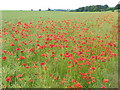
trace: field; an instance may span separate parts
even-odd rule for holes
[[[36,11],[2,11],[2,28],[0,36],[2,45],[2,55],[1,59],[2,65],[2,88],[117,88],[118,86],[118,51],[118,39],[117,41],[118,35],[118,27],[117,22],[118,16],[117,12],[60,12],[40,11],[42,12]]]

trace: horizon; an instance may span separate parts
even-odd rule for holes
[[[42,1],[36,0],[32,1],[24,0],[19,1],[13,0],[9,0],[11,1],[4,0],[3,2],[2,0],[2,5],[0,5],[0,10],[31,10],[31,9],[35,10],[39,10],[39,9],[43,10],[47,10],[48,8],[53,9],[69,9],[73,10],[78,8],[92,5],[106,5],[106,4],[110,7],[115,7],[119,2],[119,0],[114,0],[114,2],[110,1],[112,0],[107,1],[109,0],[99,0],[101,1],[95,0],[61,0],[57,2],[55,1],[57,0],[46,0]]]
[[[52,8],[52,9],[50,8],[51,10],[75,10],[79,8],[76,8],[76,9],[64,9],[65,8],[61,9],[61,8]],[[31,11],[31,9],[35,11],[38,11],[39,9],[32,9],[32,8],[31,9],[26,9],[26,10],[25,9],[21,11]],[[42,8],[41,11],[47,11],[48,10],[48,8],[43,10]],[[108,5],[110,7],[108,4],[104,4],[104,5]],[[22,9],[18,10],[19,12]],[[89,6],[93,6],[93,5],[89,5]],[[86,7],[86,6],[83,6],[83,7]],[[79,7],[80,9],[81,7]],[[5,11],[7,11],[7,9]],[[8,11],[10,11],[9,9]],[[117,3],[120,4],[120,3]],[[87,5],[88,6],[88,5]],[[103,6],[103,5],[102,5]],[[114,6],[115,7],[115,6]],[[1,9],[0,9],[1,10]],[[17,11],[17,10],[16,11]]]

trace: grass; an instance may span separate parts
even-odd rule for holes
[[[119,66],[116,66],[118,62],[117,57],[117,47],[118,49],[117,42],[117,17],[118,17],[116,12],[90,12],[92,13],[86,12],[58,12],[40,11],[42,12],[36,11],[3,11],[2,14],[3,15],[2,20],[2,32],[0,37],[2,38],[2,87],[5,88],[118,88],[118,83],[117,79],[118,75],[117,68]]]

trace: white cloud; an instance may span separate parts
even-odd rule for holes
[[[96,5],[103,5],[107,4],[111,7],[113,7],[120,1],[118,0],[113,0],[115,1],[111,0],[2,0],[0,4],[1,4],[0,6],[0,10],[28,10],[32,9],[36,10],[40,9],[44,10],[49,8],[54,9],[76,9],[83,6]]]

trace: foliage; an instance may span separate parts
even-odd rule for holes
[[[117,88],[118,86],[117,78],[118,72],[117,68],[118,62],[117,58],[118,56],[118,26],[117,21],[118,17],[116,12],[112,13],[112,12],[103,13],[105,12],[90,13],[86,12],[85,13],[77,12],[63,12],[33,11],[3,11],[2,24],[3,22],[2,29],[0,35],[1,40],[2,44],[2,55],[1,59],[2,63],[2,88]]]
[[[76,12],[74,11],[79,12],[95,12],[108,11],[112,11],[112,12],[117,9],[120,9],[120,4],[118,4],[114,7],[110,7],[106,4],[107,5],[90,5],[92,6],[81,7],[75,10],[71,10],[72,13],[73,11]]]

